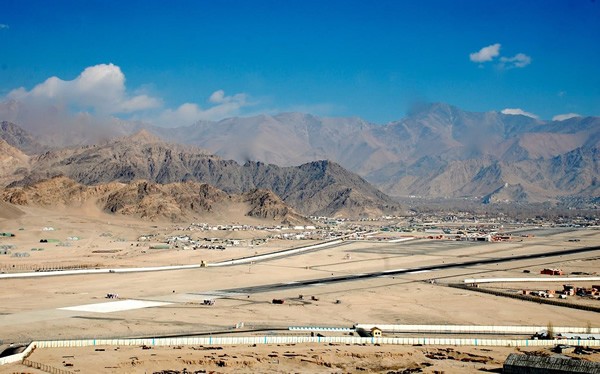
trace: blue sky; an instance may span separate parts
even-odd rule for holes
[[[511,110],[549,119],[559,114],[600,115],[600,1],[583,0],[505,1],[221,1],[57,1],[0,0],[0,103],[0,116],[20,118],[14,107],[7,109],[7,101],[21,102],[20,108],[56,106],[71,113],[89,112],[94,115],[143,120],[168,126],[189,124],[199,119],[217,119],[229,116],[298,111],[330,116],[358,116],[378,124],[402,118],[415,102],[447,102],[469,111]]]

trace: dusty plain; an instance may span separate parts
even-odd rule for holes
[[[350,327],[356,323],[381,324],[545,325],[576,326],[600,325],[599,313],[529,302],[447,287],[448,283],[460,283],[466,278],[540,276],[539,271],[544,267],[562,268],[567,275],[573,272],[595,274],[600,268],[600,251],[412,273],[353,281],[300,287],[293,283],[303,280],[460,262],[599,245],[600,230],[564,228],[529,228],[535,236],[512,242],[488,243],[419,239],[396,243],[375,240],[349,241],[339,246],[252,264],[171,271],[60,276],[0,280],[0,338],[4,343],[48,339],[151,337],[174,335],[200,335],[214,333],[256,335],[255,329],[271,329],[278,334],[308,334],[275,329],[301,325]],[[88,349],[36,350],[30,359],[61,367],[64,355],[82,372],[142,372],[189,369],[222,372],[384,372],[417,366],[424,372],[459,372],[499,367],[512,348],[495,348],[455,347],[445,352],[446,347],[296,346],[224,347],[222,351],[196,347],[142,349],[106,347],[105,353]],[[5,210],[0,219],[0,231],[15,233],[15,237],[1,237],[0,244],[14,245],[13,252],[29,253],[27,257],[0,256],[0,267],[8,273],[62,265],[107,268],[209,263],[309,244],[313,241],[273,240],[261,246],[229,247],[224,250],[155,250],[148,248],[166,236],[181,234],[171,222],[150,222],[86,211],[51,211],[27,207],[18,212]],[[118,293],[121,299],[162,302],[163,306],[106,313],[59,309],[67,307],[109,302],[106,293]],[[264,238],[269,232],[256,231],[182,232],[193,237]],[[537,289],[562,288],[562,283],[500,284],[491,286],[516,292],[524,288]],[[458,359],[438,360],[426,357],[430,351],[463,358],[472,355],[489,357],[478,363]],[[21,366],[0,367],[0,372],[36,372]],[[64,244],[69,237],[78,237],[67,246],[38,242],[48,237]],[[568,302],[599,306],[600,301],[574,298]],[[138,241],[139,236],[156,233],[156,242]],[[266,224],[258,220],[237,217],[240,224]],[[214,306],[201,305],[206,298],[217,300]],[[227,364],[218,367],[221,354],[227,354]],[[274,298],[286,300],[284,305],[271,304]],[[577,286],[589,287],[593,282],[577,282]],[[286,282],[289,287],[267,287]],[[586,357],[599,361],[598,353]],[[233,328],[244,321],[244,329]]]
[[[408,346],[320,344],[290,345],[283,344],[264,346],[182,346],[145,348],[141,347],[96,347],[57,349],[45,349],[36,351],[29,357],[32,361],[45,363],[55,368],[83,373],[234,373],[438,373],[499,372],[506,357],[511,353],[520,353],[548,356],[554,354],[549,348],[467,347]],[[570,353],[566,355],[577,359],[600,360],[600,349],[588,349],[579,354]],[[3,371],[0,366],[0,373],[24,372],[38,373],[30,368],[19,365],[11,365],[13,370]]]

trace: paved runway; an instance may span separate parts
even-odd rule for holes
[[[466,261],[416,267],[405,269],[401,269],[340,276],[336,276],[291,282],[262,285],[222,290],[218,292],[246,294],[250,294],[297,288],[320,285],[354,281],[386,276],[387,277],[408,274],[415,274],[457,268],[461,268],[481,265],[503,263],[517,261],[568,255],[596,251],[600,250],[600,246],[587,247],[540,253],[519,255],[507,257],[489,258]]]

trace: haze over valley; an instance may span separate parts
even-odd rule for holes
[[[449,104],[423,104],[407,118],[380,126],[357,118],[324,118],[308,114],[296,113],[229,118],[216,122],[202,121],[190,126],[167,128],[137,124],[119,130],[134,138],[118,138],[120,134],[107,125],[104,137],[113,134],[115,140],[98,143],[93,131],[80,133],[95,147],[60,149],[45,140],[43,133],[30,133],[10,122],[3,122],[3,139],[23,152],[35,153],[52,149],[50,153],[32,160],[32,168],[25,180],[63,174],[85,184],[146,179],[161,183],[177,182],[192,179],[232,192],[247,191],[253,187],[271,189],[283,199],[293,199],[291,189],[300,190],[289,181],[281,180],[285,185],[274,185],[261,174],[289,174],[289,168],[316,162],[313,166],[302,166],[303,172],[311,173],[311,167],[326,169],[336,164],[359,175],[389,196],[435,198],[467,198],[482,202],[536,203],[547,202],[555,204],[562,200],[598,196],[600,117],[575,117],[559,121],[544,121],[527,116],[494,112],[481,113],[465,112]],[[103,153],[120,155],[111,165],[102,158]],[[65,136],[59,143],[68,144],[78,140]],[[140,150],[140,140],[155,146]],[[207,162],[225,170],[206,169]],[[312,214],[319,210],[306,208],[303,213]],[[58,160],[61,156],[68,159],[68,166]],[[175,144],[187,144],[198,148],[185,147]],[[366,184],[356,179],[350,183]],[[328,195],[330,200],[340,191]],[[348,172],[338,167],[339,174]],[[329,203],[315,202],[317,206]]]

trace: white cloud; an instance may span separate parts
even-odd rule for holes
[[[501,111],[502,114],[511,115],[521,115],[536,119],[540,118],[536,115],[518,108],[507,108]]]
[[[0,30],[5,29],[9,29],[9,25],[5,24],[0,24]]]
[[[481,63],[491,61],[498,56],[499,56],[499,52],[501,47],[501,43],[497,43],[482,48],[477,52],[472,53],[469,55],[471,62]]]
[[[166,109],[159,115],[158,122],[162,125],[174,127],[182,123],[191,124],[199,119],[202,112],[201,108],[196,104],[190,103],[186,103],[175,109]]]
[[[101,64],[86,68],[79,76],[72,80],[63,80],[57,77],[51,77],[28,91],[22,87],[11,91],[6,97],[27,104],[42,106],[56,106],[61,107],[66,106],[77,110],[86,111],[90,110],[97,114],[106,115],[121,113],[128,113],[160,107],[162,100],[146,95],[131,96],[127,94],[125,84],[125,77],[120,68],[112,64]]]
[[[531,57],[523,53],[518,53],[511,57],[500,56],[501,43],[497,43],[481,48],[480,50],[469,55],[471,61],[479,64],[492,61],[498,57],[500,62],[496,65],[501,69],[523,68],[529,65],[532,61]],[[479,66],[483,68],[483,65]]]
[[[532,60],[530,56],[522,53],[519,53],[514,56],[509,58],[509,57],[500,57],[501,64],[500,62],[500,67],[509,69],[512,68],[522,68],[530,64]]]
[[[213,92],[209,98],[209,101],[212,103],[221,103],[223,102],[225,97],[224,90],[218,90],[214,92]]]
[[[224,118],[238,115],[243,107],[250,105],[247,101],[247,95],[242,93],[237,94],[230,96],[226,96],[224,90],[219,90],[212,93],[208,99],[208,101],[216,105],[206,109],[203,109],[198,105],[194,103],[184,103],[175,110],[169,109],[164,110],[159,116],[156,122],[161,125],[171,127],[191,124],[200,120],[219,120]]]
[[[576,113],[568,113],[566,114],[561,114],[557,115],[552,118],[553,121],[562,121],[573,118],[580,117],[581,117],[581,115]]]
[[[169,126],[189,125],[199,120],[217,120],[239,114],[241,109],[249,105],[247,94],[241,93],[227,96],[223,90],[214,91],[208,99],[211,105],[207,108],[202,108],[196,103],[185,103],[177,108],[165,108],[162,99],[137,91],[133,93],[126,88],[124,75],[119,66],[111,64],[100,64],[86,68],[74,80],[64,80],[53,76],[29,90],[22,87],[10,91],[0,102],[0,118],[32,126],[40,126],[49,115],[65,121],[81,122],[84,114],[96,117],[95,123],[110,121],[120,118],[146,121],[160,125]]]
[[[211,94],[209,98],[209,102],[216,104],[221,104],[234,103],[245,104],[247,98],[246,94],[240,93],[241,94],[236,94],[232,96],[225,96],[224,90],[217,90]]]
[[[122,111],[126,113],[135,112],[151,108],[157,107],[161,105],[161,99],[154,98],[144,94],[132,97],[127,100],[123,101],[120,105]]]

